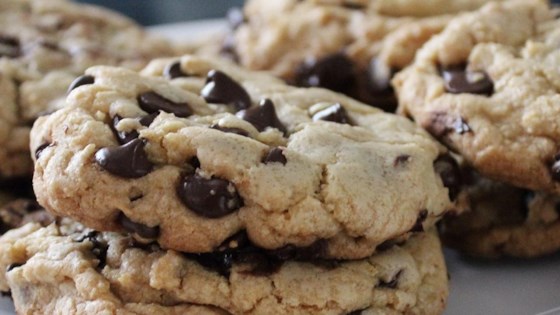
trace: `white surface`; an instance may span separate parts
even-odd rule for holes
[[[545,258],[527,261],[519,260],[505,260],[484,262],[464,258],[452,251],[447,250],[446,256],[450,278],[451,291],[445,315],[556,315],[560,314],[560,310],[552,310],[560,307],[560,254]],[[184,41],[205,39],[226,29],[223,19],[205,21],[167,25],[152,27],[152,30],[173,40]],[[10,300],[3,297],[0,301],[0,315],[14,314],[13,307]]]

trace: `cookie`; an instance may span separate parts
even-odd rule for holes
[[[560,250],[560,197],[544,193],[538,193],[482,178],[477,173],[472,173],[470,183],[465,190],[468,210],[457,216],[448,216],[441,221],[440,230],[444,244],[472,256],[490,258],[496,258],[505,256],[529,258],[549,254]]]
[[[56,216],[69,216],[94,229],[132,232],[143,238],[157,240],[163,247],[186,252],[210,252],[231,236],[245,229],[254,244],[270,250],[287,246],[306,247],[319,242],[325,245],[325,257],[354,259],[370,256],[378,245],[394,238],[401,238],[431,225],[454,206],[451,201],[461,186],[456,163],[423,130],[404,118],[383,112],[327,90],[293,88],[266,74],[249,72],[224,61],[187,56],[179,60],[158,60],[147,67],[142,75],[129,70],[109,67],[92,67],[85,74],[95,79],[95,83],[79,87],[70,94],[65,108],[37,121],[32,132],[32,150],[36,156],[34,186],[39,202]]]
[[[450,23],[444,31],[430,40],[416,55],[415,63],[408,69],[398,74],[393,81],[400,101],[399,112],[410,117],[451,148],[461,154],[470,165],[484,176],[492,179],[528,189],[556,193],[560,192],[560,166],[559,157],[560,129],[556,127],[556,117],[560,113],[556,105],[560,100],[560,77],[557,70],[560,59],[560,20],[554,20],[554,11],[543,1],[509,1],[489,4],[477,12],[460,17]]]
[[[287,259],[284,253],[268,252],[245,246],[242,241],[232,241],[219,252],[202,255],[190,255],[162,249],[155,245],[143,245],[126,235],[88,231],[68,234],[68,227],[54,224],[44,228],[30,224],[0,237],[0,267],[8,271],[0,276],[0,285],[9,285],[17,312],[24,314],[98,314],[102,312],[114,314],[428,314],[442,314],[448,293],[446,269],[438,237],[433,232],[419,233],[402,245],[393,247],[372,257],[355,261],[301,261],[293,258]]]
[[[224,40],[223,52],[244,66],[256,70],[267,70],[297,86],[319,86],[349,95],[361,101],[388,111],[394,111],[397,105],[394,93],[389,83],[393,74],[406,66],[413,60],[416,50],[433,35],[441,31],[452,17],[443,13],[454,13],[477,8],[488,0],[470,1],[357,1],[283,0],[277,1],[253,0],[247,2],[243,13],[232,11],[229,20],[233,33]]]
[[[55,221],[55,218],[41,207],[35,200],[27,199],[18,199],[0,204],[0,236],[10,230],[26,225],[27,223],[34,222],[44,226],[48,225]]]
[[[47,1],[37,0],[4,0],[0,5],[0,92],[2,96],[0,103],[0,179],[22,176],[30,176],[32,172],[32,162],[29,156],[29,131],[34,119],[41,115],[53,111],[62,105],[69,84],[88,67],[99,64],[119,65],[139,69],[155,57],[171,56],[175,54],[174,49],[168,42],[147,34],[140,27],[127,18],[97,7],[58,0]]]

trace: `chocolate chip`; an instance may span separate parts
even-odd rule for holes
[[[312,116],[313,121],[320,121],[318,120],[334,122],[344,124],[351,124],[351,121],[347,114],[346,110],[344,108],[341,104],[337,103],[316,113]]]
[[[101,149],[95,154],[95,161],[105,170],[114,175],[126,178],[138,178],[146,175],[152,171],[154,165],[150,162],[144,149],[146,143],[141,139],[135,139],[121,146],[113,147],[109,147]]]
[[[13,263],[9,265],[8,266],[6,270],[6,272],[8,272],[18,267],[20,267],[24,265],[24,263]]]
[[[429,133],[433,135],[435,138],[440,139],[444,138],[448,133],[453,131],[456,133],[461,135],[467,133],[472,132],[472,130],[465,119],[462,117],[455,117],[451,116],[444,112],[432,112],[430,119],[430,123],[426,127]]]
[[[318,60],[312,59],[305,61],[296,71],[295,85],[303,87],[321,87],[347,94],[351,89],[355,83],[355,76],[356,76],[353,62],[345,55],[341,53],[336,53]]]
[[[343,7],[348,9],[355,10],[363,10],[365,7],[365,5],[357,3],[346,3],[346,2],[342,4]]]
[[[130,233],[134,233],[143,238],[149,239],[153,239],[158,237],[160,232],[158,226],[154,227],[150,227],[143,224],[134,222],[129,219],[122,211],[117,218],[117,222],[126,230]]]
[[[170,80],[173,79],[181,77],[187,77],[188,75],[182,71],[180,61],[179,61],[166,65],[163,73],[166,78]]]
[[[193,111],[187,103],[176,103],[170,100],[165,98],[158,94],[154,92],[147,92],[138,96],[138,102],[140,107],[145,111],[151,114],[157,112],[161,110],[165,112],[171,113],[178,117],[187,117],[192,115]]]
[[[410,159],[411,158],[410,155],[403,154],[396,157],[394,161],[393,166],[396,167],[400,165],[402,165],[408,162]]]
[[[560,181],[560,152],[554,156],[554,160],[551,167],[551,175],[554,181]]]
[[[465,64],[460,66],[450,67],[442,70],[442,75],[444,79],[447,92],[455,94],[465,93],[486,95],[488,96],[492,95],[494,88],[493,83],[489,76],[485,72],[479,71],[468,71]]]
[[[194,156],[195,157],[192,157],[188,163],[190,165],[194,168],[192,169],[197,169],[201,167],[200,161],[199,161],[198,157]]]
[[[274,104],[268,99],[264,99],[260,101],[259,106],[240,111],[236,115],[240,118],[251,123],[258,130],[262,132],[268,127],[272,127],[277,129],[286,135],[286,129],[284,125],[279,120],[275,110]]]
[[[36,159],[40,159],[39,158],[41,154],[46,148],[50,146],[50,143],[42,143],[35,151],[35,155]]]
[[[380,279],[377,285],[375,286],[378,288],[386,288],[393,289],[397,288],[400,276],[401,276],[404,270],[400,270],[393,276],[394,277],[387,282],[386,282]]]
[[[249,135],[249,133],[243,129],[230,127],[223,127],[216,124],[211,126],[210,127],[210,128],[221,131],[223,132],[236,134],[241,136],[248,137]]]
[[[218,178],[213,178],[207,179],[201,176],[195,174],[183,177],[177,191],[180,198],[189,209],[201,216],[209,218],[219,218],[232,213],[244,205],[242,200],[233,184],[226,180]]]
[[[283,149],[279,148],[280,147],[275,147],[270,150],[267,155],[263,160],[262,162],[265,164],[274,163],[280,163],[284,165],[287,163],[287,160],[283,153]]]
[[[125,144],[139,137],[139,133],[135,130],[127,131],[129,132],[123,131],[118,131],[116,127],[123,118],[118,114],[113,117],[112,123],[110,127],[117,139],[120,144]],[[159,111],[151,114],[146,115],[139,119],[140,124],[146,127],[148,127],[159,114]]]
[[[269,251],[269,255],[283,261],[291,260],[302,261],[312,261],[316,260],[321,259],[327,256],[328,252],[328,240],[321,239],[316,241],[310,245],[305,247],[297,247],[292,245],[288,245],[276,250]]]
[[[399,245],[399,241],[398,241],[394,239],[390,239],[383,242],[376,247],[376,251],[379,252],[387,251],[395,246]]]
[[[453,129],[457,134],[461,134],[461,135],[472,131],[470,127],[467,123],[466,120],[461,117],[458,117],[453,123]]]
[[[99,236],[99,232],[95,231],[90,231],[74,241],[79,242],[83,242],[87,240],[92,243],[91,253],[96,256],[99,262],[96,268],[103,269],[106,264],[107,253],[109,245],[104,242],[99,241],[97,237]]]
[[[414,225],[410,231],[411,232],[423,232],[424,230],[423,223],[426,219],[428,214],[428,211],[424,209],[425,210],[420,211],[419,216],[418,214],[417,220]]]
[[[348,315],[362,315],[364,309],[359,309],[361,310],[356,310],[349,313],[346,314]]]
[[[139,122],[142,126],[149,127],[154,120],[156,119],[159,114],[159,111],[144,116],[139,119]]]
[[[249,95],[243,87],[226,74],[218,70],[211,70],[208,74],[206,84],[201,92],[202,97],[209,103],[220,103],[232,106],[237,111],[249,108],[251,105],[251,99]]]
[[[15,58],[19,57],[21,54],[21,49],[19,39],[16,38],[11,36],[4,35],[0,35],[0,57]]]
[[[236,42],[234,34],[227,34],[224,39],[220,50],[220,56],[226,59],[228,59],[235,63],[239,63],[240,61],[239,55],[237,54],[235,42],[236,44]]]
[[[82,75],[74,80],[70,85],[67,92],[69,93],[78,87],[85,85],[89,85],[94,84],[95,80],[95,79],[93,76],[89,75]]]
[[[442,180],[444,187],[448,188],[449,194],[449,198],[454,201],[461,190],[462,184],[461,172],[457,163],[450,155],[446,154],[444,155],[440,155],[434,162],[434,167],[435,171],[439,174]]]
[[[235,30],[244,23],[246,22],[246,18],[243,12],[243,10],[237,7],[233,7],[228,10],[226,15],[229,26],[231,30]]]

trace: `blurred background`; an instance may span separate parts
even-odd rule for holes
[[[181,22],[193,20],[212,18],[223,18],[230,7],[242,7],[244,0],[78,0],[77,2],[89,3],[104,6],[119,11],[144,25],[150,25],[166,23]]]

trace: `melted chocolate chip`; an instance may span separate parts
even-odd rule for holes
[[[208,74],[206,84],[201,92],[202,97],[209,103],[221,103],[232,106],[237,111],[249,108],[251,105],[251,99],[249,95],[243,87],[226,74],[218,70],[211,70]]]
[[[160,111],[171,113],[178,117],[187,117],[192,115],[193,111],[187,103],[176,103],[170,100],[165,98],[158,94],[154,92],[147,92],[138,96],[138,102],[140,107],[145,111],[151,114]]]
[[[135,139],[123,145],[115,147],[109,147],[101,149],[95,154],[95,161],[105,170],[114,175],[126,178],[137,178],[145,176],[152,171],[154,165],[150,162],[144,149],[146,143],[141,139]]]
[[[13,263],[9,265],[8,266],[6,270],[6,272],[8,272],[18,267],[20,267],[24,265],[24,263]]]
[[[424,209],[425,210],[420,211],[417,220],[414,225],[410,231],[411,232],[423,232],[424,230],[423,223],[426,219],[428,214],[428,211]]]
[[[477,71],[469,72],[464,65],[447,68],[442,70],[442,75],[444,79],[447,92],[455,94],[465,93],[486,95],[489,96],[494,92],[494,88],[493,83],[489,76],[485,72]]]
[[[444,187],[448,188],[449,194],[449,198],[454,201],[461,189],[462,183],[461,172],[457,163],[450,155],[446,154],[447,155],[440,155],[434,162],[434,167],[435,171],[439,174],[442,180]]]
[[[393,164],[396,167],[402,165],[408,162],[410,159],[411,158],[410,155],[403,154],[396,157]]]
[[[295,85],[303,87],[321,87],[347,94],[349,93],[355,83],[355,76],[356,76],[353,62],[345,55],[341,53],[336,53],[317,60],[308,60],[299,67],[296,72]]]
[[[249,135],[249,133],[248,132],[244,130],[239,128],[225,127],[220,126],[216,124],[211,126],[210,127],[210,128],[221,131],[223,132],[236,134],[241,136],[248,137]]]
[[[358,90],[355,97],[369,104],[388,112],[393,112],[396,110],[398,103],[393,88],[390,83],[393,76],[399,70],[390,67],[376,58],[372,58],[366,70],[360,75],[360,79],[358,81]]]
[[[337,103],[314,114],[312,118],[314,121],[318,121],[318,120],[334,122],[344,124],[351,124],[350,118],[349,118],[345,109],[341,104]]]
[[[50,146],[50,143],[42,143],[35,151],[35,155],[36,159],[40,159],[39,158],[41,154],[46,148]]]
[[[82,75],[74,80],[70,85],[67,92],[69,92],[68,93],[81,86],[85,85],[89,85],[94,84],[95,80],[95,79],[93,76],[89,75]]]
[[[279,148],[280,147],[275,147],[270,150],[267,155],[263,160],[262,162],[266,164],[273,163],[280,163],[284,165],[287,163],[287,160],[283,153],[283,149]]]
[[[400,276],[402,275],[403,271],[404,270],[399,270],[394,276],[392,279],[387,282],[383,281],[384,280],[379,280],[378,284],[375,286],[378,288],[386,288],[393,289],[397,288]]]
[[[127,217],[122,211],[117,218],[117,222],[127,231],[131,233],[134,233],[143,238],[149,239],[153,239],[158,237],[160,232],[158,226],[154,227],[150,227],[143,224],[134,222]]]
[[[142,126],[149,127],[154,120],[156,119],[159,114],[159,111],[144,116],[139,119],[139,122]]]
[[[21,54],[21,49],[19,40],[17,38],[5,35],[0,35],[0,57],[15,58],[19,57]]]
[[[243,206],[243,201],[239,195],[234,185],[230,182],[226,180],[218,178],[213,178],[207,179],[194,173],[194,175],[186,175],[181,181],[177,191],[180,198],[189,209],[201,216],[209,218],[219,218],[232,213]]]
[[[242,10],[243,9],[241,9],[237,7],[233,7],[228,10],[226,15],[229,26],[231,30],[235,30],[244,23],[246,22],[246,18]]]
[[[472,132],[472,130],[465,119],[462,117],[453,117],[444,112],[435,112],[431,114],[430,122],[426,128],[430,134],[432,134],[435,138],[440,139],[444,138],[447,134],[453,131],[456,133],[461,135],[467,133]]]
[[[91,231],[74,241],[79,242],[83,242],[87,240],[92,243],[91,253],[96,256],[99,262],[97,268],[102,269],[106,264],[107,253],[109,245],[104,242],[99,241],[97,237],[100,233],[96,231]]]
[[[166,78],[171,80],[176,78],[183,77],[187,77],[188,75],[182,71],[181,66],[181,62],[177,61],[166,66],[163,73]]]
[[[318,240],[310,245],[305,247],[297,247],[292,245],[288,245],[283,247],[279,249],[270,251],[268,254],[280,260],[285,261],[289,260],[304,261],[312,261],[316,260],[321,259],[327,256],[328,250],[328,241],[322,239]]]
[[[129,132],[123,131],[118,131],[116,127],[123,118],[119,115],[115,115],[110,126],[111,129],[115,135],[117,139],[120,144],[125,144],[139,137],[139,133],[135,130],[127,131]],[[140,124],[146,127],[148,127],[159,114],[159,111],[148,115],[146,115],[139,119]]]
[[[250,122],[258,130],[262,132],[268,127],[272,127],[277,129],[286,135],[286,129],[284,125],[279,120],[275,110],[274,104],[268,99],[264,99],[260,101],[259,106],[243,110],[237,113],[237,116],[244,120]]]

